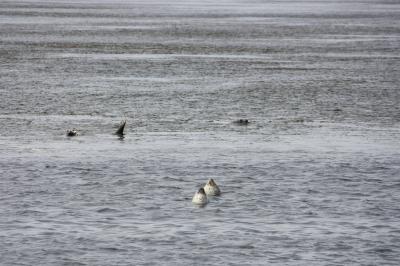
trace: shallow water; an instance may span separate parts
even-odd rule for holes
[[[400,94],[399,90],[400,4],[395,1],[200,1],[52,1],[1,1],[0,9],[0,265],[267,265],[400,265],[400,249]],[[199,208],[190,203],[192,196],[210,178],[214,178],[222,190],[222,196],[211,198],[207,207]],[[112,134],[122,119],[127,119],[126,135],[122,139]],[[66,130],[74,127],[80,129],[80,137],[65,137]],[[241,118],[250,119],[249,126],[237,126],[232,121]]]

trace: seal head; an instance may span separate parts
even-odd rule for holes
[[[73,128],[72,130],[67,130],[66,136],[67,135],[69,137],[77,136],[78,134],[78,133],[77,129]]]
[[[238,125],[248,125],[249,124],[249,120],[247,119],[237,119],[239,120],[235,120],[234,123]]]
[[[212,196],[216,196],[221,194],[221,192],[218,186],[212,178],[211,179],[210,178],[204,187],[204,190],[207,195]]]
[[[200,188],[195,194],[193,197],[192,202],[195,204],[200,205],[204,205],[208,203],[207,195],[206,194],[204,189],[202,188]]]

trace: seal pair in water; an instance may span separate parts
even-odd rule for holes
[[[124,129],[126,124],[126,120],[125,120],[120,123],[119,127],[115,133],[117,135],[122,137],[124,134]],[[74,128],[71,130],[67,130],[66,136],[67,135],[69,137],[78,136],[78,130]]]
[[[204,205],[208,203],[208,196],[217,196],[221,194],[221,192],[218,186],[213,179],[209,179],[205,186],[204,187],[199,189],[195,194],[193,197],[192,202],[195,204],[200,205]]]

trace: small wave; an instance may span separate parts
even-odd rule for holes
[[[105,207],[107,208],[102,208],[96,211],[99,213],[103,213],[114,212],[118,212],[118,211],[117,209],[109,208]]]
[[[250,243],[244,243],[246,244],[232,245],[220,245],[216,246],[217,248],[230,249],[253,249],[256,247]]]
[[[81,185],[84,186],[98,186],[103,184],[99,182],[88,182]]]
[[[126,249],[122,249],[114,247],[101,247],[100,249],[105,251],[116,252],[124,252],[128,251]]]
[[[27,209],[29,210],[25,210],[19,211],[18,210],[17,215],[30,215],[28,216],[33,215],[46,215],[46,213],[41,211],[33,210],[31,210]]]
[[[378,248],[374,248],[367,251],[369,253],[376,253],[380,254],[385,253],[390,253],[394,252],[394,250],[390,248],[382,247],[376,247]]]

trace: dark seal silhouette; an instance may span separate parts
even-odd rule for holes
[[[249,120],[247,119],[237,119],[239,120],[235,120],[234,123],[234,124],[239,125],[247,125],[249,124]]]
[[[69,137],[77,136],[78,134],[78,133],[77,129],[73,128],[72,130],[67,130],[66,136],[67,135]]]

